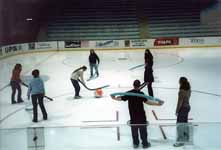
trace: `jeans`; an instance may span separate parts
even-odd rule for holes
[[[22,93],[20,83],[16,81],[11,81],[10,84],[12,89],[11,100],[13,102],[15,102],[15,98],[16,90],[18,90],[17,100],[18,102],[22,100],[21,95]]]
[[[93,71],[94,69],[96,74],[98,76],[99,76],[98,69],[98,64],[90,64],[90,76],[93,77],[94,76]]]
[[[179,112],[177,118],[177,142],[180,142],[189,141],[189,125],[187,124],[188,122],[188,116],[190,109],[190,107],[182,107]]]
[[[43,119],[46,120],[47,118],[47,113],[44,106],[43,101],[43,94],[35,94],[31,96],[32,100],[33,110],[33,121],[37,121],[38,119],[38,114],[37,107],[39,103],[39,105],[43,115]]]

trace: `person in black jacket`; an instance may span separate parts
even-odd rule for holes
[[[146,48],[144,57],[145,61],[145,65],[144,78],[144,82],[148,83],[147,84],[148,90],[148,94],[151,96],[153,96],[152,82],[154,82],[153,69],[153,56],[149,49],[147,49]]]
[[[90,78],[94,77],[93,71],[95,68],[95,72],[98,78],[99,75],[98,68],[98,66],[100,62],[99,58],[95,52],[93,48],[92,50],[91,48],[89,58],[90,72]]]
[[[146,116],[143,103],[150,105],[154,105],[159,106],[163,104],[163,103],[155,101],[150,101],[147,99],[142,97],[134,96],[111,96],[112,99],[120,101],[128,101],[128,105],[130,117],[131,130],[132,134],[133,144],[134,148],[138,148],[139,144],[139,134],[140,132],[140,138],[141,136],[143,148],[147,148],[150,147],[150,143],[148,142],[147,135],[147,125]],[[140,91],[139,86],[140,88],[140,82],[139,80],[135,80],[133,84],[134,87],[135,88],[127,92],[133,93],[144,94],[144,93]],[[137,132],[139,131],[139,133]]]

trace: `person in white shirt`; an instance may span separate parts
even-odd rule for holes
[[[79,96],[80,91],[80,87],[79,83],[78,79],[79,80],[85,84],[85,83],[84,79],[83,74],[85,70],[86,72],[87,68],[86,66],[83,66],[73,71],[71,75],[71,81],[75,89],[75,94],[74,98],[77,99],[81,98],[80,94]]]

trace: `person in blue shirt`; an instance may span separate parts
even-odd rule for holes
[[[39,105],[43,115],[43,119],[46,120],[47,120],[47,113],[45,107],[44,108],[43,98],[45,94],[44,84],[42,79],[39,76],[40,73],[39,70],[36,69],[32,71],[32,74],[33,78],[29,84],[28,89],[28,94],[27,92],[28,99],[30,99],[30,95],[31,96],[33,108],[33,120],[31,121],[36,122],[38,122],[38,114],[37,109],[38,103]]]

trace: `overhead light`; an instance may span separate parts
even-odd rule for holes
[[[26,18],[26,21],[32,21],[34,19],[30,18]]]

